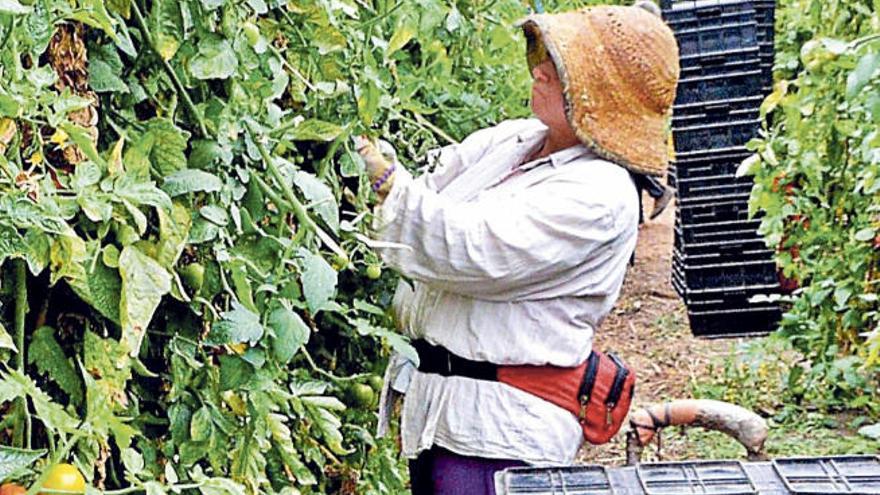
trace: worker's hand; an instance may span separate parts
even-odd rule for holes
[[[393,180],[396,168],[398,166],[396,153],[393,147],[385,141],[381,140],[374,142],[363,136],[355,137],[354,147],[365,162],[367,172],[374,190],[382,198],[390,190]]]

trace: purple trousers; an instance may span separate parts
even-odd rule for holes
[[[438,447],[422,452],[419,457],[409,463],[412,491],[412,495],[495,495],[494,482],[494,472],[513,467],[522,467],[528,465],[524,462],[512,460],[489,459],[463,456]]]

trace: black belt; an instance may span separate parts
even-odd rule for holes
[[[456,355],[441,346],[433,345],[422,339],[412,341],[412,345],[418,353],[420,361],[418,371],[425,373],[438,374],[444,376],[460,376],[480,380],[497,381],[497,374],[498,366],[489,362],[469,360]]]

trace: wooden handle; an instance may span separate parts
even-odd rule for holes
[[[633,465],[638,463],[643,449],[662,428],[669,426],[696,426],[725,433],[734,438],[747,449],[749,461],[765,459],[764,446],[768,432],[768,427],[765,420],[753,412],[734,404],[712,400],[679,400],[651,406],[634,412],[630,418],[631,431],[627,435],[627,464]]]

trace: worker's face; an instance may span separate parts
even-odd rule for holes
[[[568,128],[569,124],[565,112],[563,86],[552,60],[546,60],[532,69],[533,80],[531,106],[534,115],[546,125],[552,128]]]

